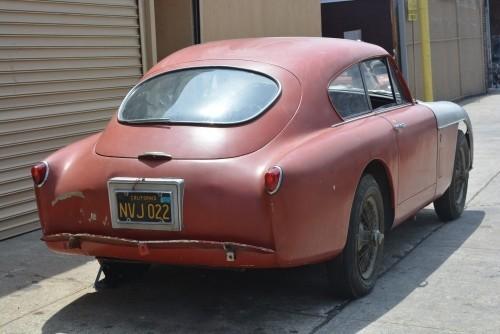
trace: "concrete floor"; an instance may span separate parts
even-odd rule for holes
[[[0,243],[0,333],[285,333],[500,333],[500,93],[464,101],[464,105],[471,115],[476,137],[475,168],[471,174],[467,210],[459,220],[446,224],[440,223],[431,209],[423,209],[415,221],[408,221],[388,236],[383,272],[373,293],[362,299],[354,301],[337,300],[328,294],[323,265],[288,270],[228,271],[156,266],[142,279],[112,290],[97,292],[91,287],[99,265],[91,258],[51,254],[39,240],[40,232],[34,232]]]

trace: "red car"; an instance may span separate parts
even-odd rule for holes
[[[441,220],[455,220],[464,210],[469,171],[472,167],[473,137],[471,124],[466,112],[459,106],[449,102],[423,103],[414,101],[392,58],[382,48],[361,42],[320,38],[259,38],[216,42],[189,47],[168,57],[151,69],[126,97],[117,113],[103,132],[63,148],[32,168],[44,241],[53,251],[94,256],[101,262],[107,280],[114,281],[127,269],[142,270],[149,263],[241,268],[291,267],[326,261],[332,287],[351,296],[360,297],[373,289],[382,255],[385,233],[432,202]]]

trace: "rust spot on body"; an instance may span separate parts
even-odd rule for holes
[[[91,223],[93,223],[97,221],[97,215],[95,213],[91,212],[89,217],[88,220]]]
[[[70,192],[64,193],[56,197],[51,203],[52,207],[54,207],[58,202],[66,200],[72,198],[76,197],[80,198],[85,199],[83,192],[80,192],[76,191],[74,192]]]

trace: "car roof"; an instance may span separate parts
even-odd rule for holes
[[[386,51],[381,47],[359,41],[353,41],[344,39],[313,37],[268,37],[266,38],[252,38],[227,40],[212,42],[196,45],[180,50],[169,56],[155,66],[151,71],[157,74],[168,70],[175,65],[198,61],[223,60],[240,60],[252,62],[266,63],[282,67],[295,74],[300,78],[308,75],[312,71],[318,73],[336,73],[361,60],[372,57],[388,55]]]

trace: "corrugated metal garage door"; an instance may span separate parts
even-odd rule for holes
[[[103,128],[127,91],[142,74],[137,1],[133,0],[48,1],[0,0],[0,239],[38,228],[38,219],[29,169],[33,163],[42,159],[55,150]]]

